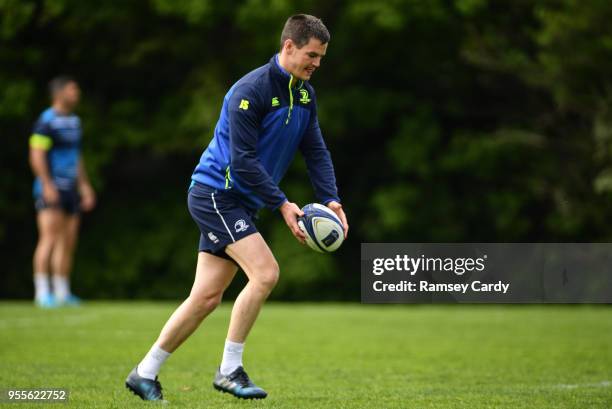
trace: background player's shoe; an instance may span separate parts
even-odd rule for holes
[[[137,374],[137,365],[129,374],[125,382],[126,387],[136,395],[140,397],[144,400],[163,400],[162,389],[161,385],[157,377],[153,380],[141,377]]]
[[[218,369],[213,384],[214,388],[220,391],[229,393],[239,398],[248,399],[264,399],[268,394],[262,389],[253,384],[244,370],[242,366],[241,366],[228,375],[222,375]]]
[[[61,305],[66,306],[80,306],[82,302],[81,298],[73,294],[69,294],[67,297],[60,301],[59,302]]]
[[[54,308],[58,306],[58,304],[53,294],[48,294],[36,299],[35,298],[35,303],[38,307],[43,308]]]

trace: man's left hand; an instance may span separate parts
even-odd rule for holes
[[[344,238],[346,239],[348,236],[348,231],[349,227],[347,219],[341,204],[335,201],[330,201],[327,205],[330,209],[336,213],[340,220],[344,228]]]

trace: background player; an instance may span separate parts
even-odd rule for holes
[[[80,150],[81,136],[82,132],[80,119],[73,112],[79,101],[81,91],[76,81],[69,77],[61,76],[52,80],[49,85],[52,105],[41,114],[34,127],[30,140],[30,164],[36,177],[33,188],[39,236],[33,260],[35,293],[35,303],[42,307],[52,307],[63,304],[74,305],[79,303],[79,299],[70,292],[70,275],[74,251],[76,246],[81,210],[90,211],[95,205],[95,193],[88,180]],[[53,274],[53,292],[50,291],[49,272]]]
[[[263,304],[278,280],[279,266],[270,249],[255,227],[255,212],[264,207],[279,211],[294,235],[302,243],[305,237],[297,225],[297,217],[302,215],[300,208],[288,200],[278,185],[299,148],[305,158],[310,178],[319,201],[336,212],[348,233],[348,225],[338,197],[333,166],[319,128],[314,90],[308,81],[326,52],[330,34],[319,18],[307,15],[295,15],[287,20],[281,36],[281,51],[266,64],[243,77],[226,94],[214,136],[194,172],[189,195],[189,209],[201,232],[196,278],[190,295],[169,319],[151,350],[127,378],[126,386],[146,401],[162,399],[161,386],[156,377],[162,364],[184,341],[219,303],[223,293],[241,266],[250,280],[234,303],[222,361],[213,383],[215,388],[242,398],[265,398],[266,392],[252,383],[242,367],[242,355],[245,341]]]

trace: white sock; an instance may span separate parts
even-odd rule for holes
[[[139,364],[137,368],[137,372],[139,376],[152,380],[156,378],[163,363],[167,360],[171,353],[163,350],[155,344],[154,344],[150,350]]]
[[[60,301],[62,301],[66,299],[70,293],[70,289],[69,278],[64,276],[57,275],[53,275],[53,288],[55,297]]]
[[[239,343],[226,340],[223,355],[222,362],[220,367],[220,371],[222,375],[227,375],[231,374],[234,370],[243,365],[242,360],[242,356],[244,348],[244,343]]]
[[[44,297],[48,296],[50,294],[49,277],[47,273],[41,273],[39,272],[34,274],[34,275],[35,297],[36,300],[40,300]]]

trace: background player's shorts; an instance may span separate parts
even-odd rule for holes
[[[226,246],[256,232],[257,229],[253,221],[255,214],[241,204],[231,191],[217,189],[195,182],[188,192],[188,207],[192,217],[200,229],[201,235],[198,249],[227,259],[231,259],[225,252]]]
[[[42,193],[35,195],[34,199],[35,201],[35,209],[38,211],[45,209],[59,209],[70,215],[76,215],[80,213],[80,205],[81,199],[80,195],[76,189],[69,190],[58,190],[59,196],[59,202],[55,203],[48,203],[43,199]]]

